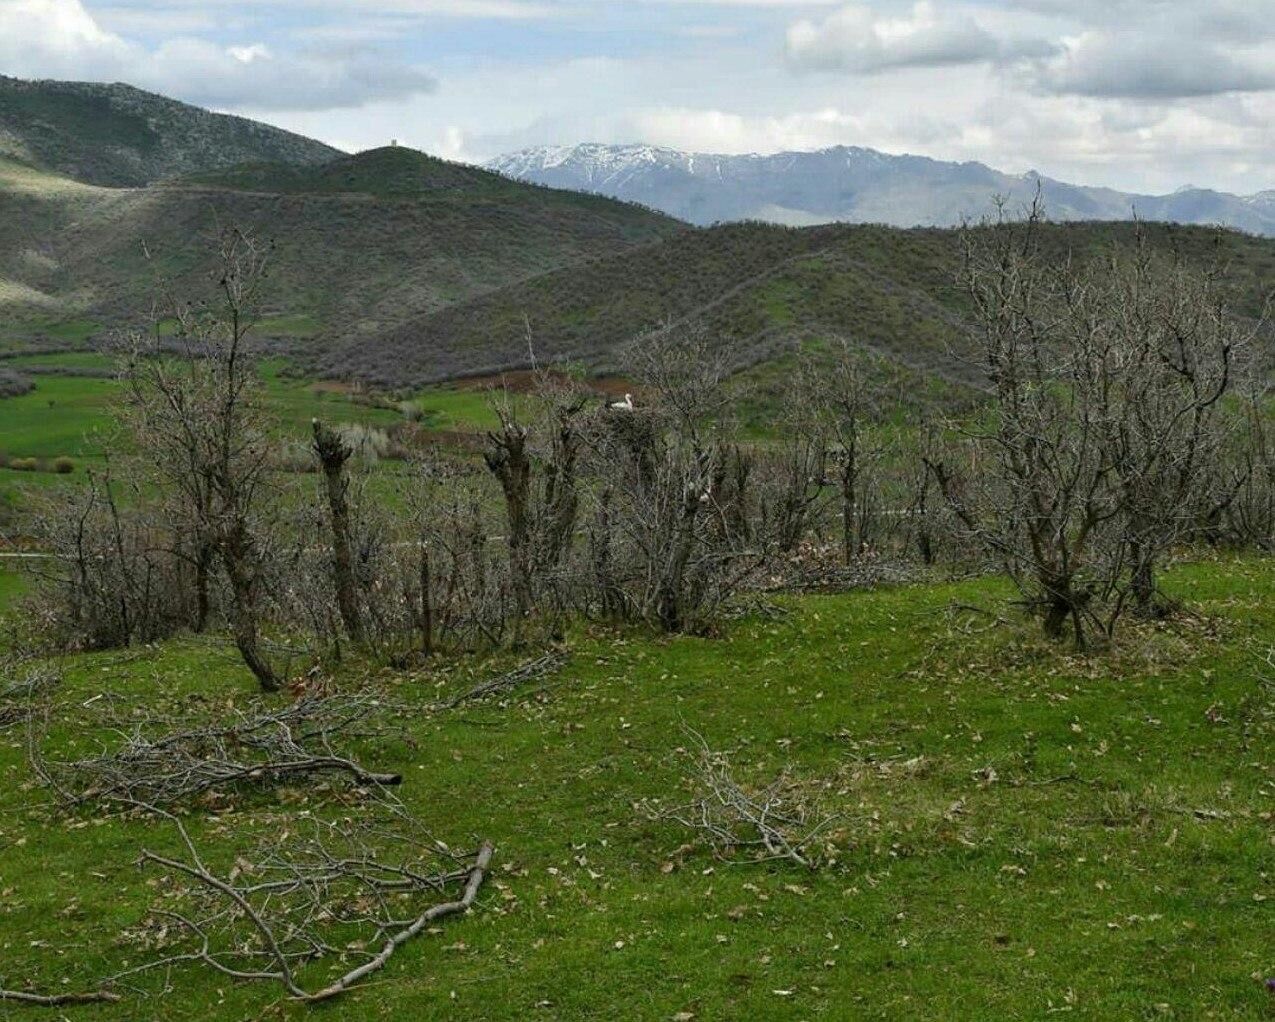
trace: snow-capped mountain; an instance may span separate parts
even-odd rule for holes
[[[796,225],[837,221],[949,226],[989,213],[994,196],[1003,196],[1017,206],[1030,201],[1039,183],[1050,215],[1057,219],[1129,219],[1135,212],[1144,219],[1225,225],[1260,234],[1275,235],[1275,190],[1244,197],[1187,186],[1169,195],[1153,196],[1068,184],[1031,172],[1020,175],[1005,174],[978,162],[947,162],[913,155],[892,155],[861,147],[838,146],[811,152],[788,152],[770,155],[730,155],[691,153],[645,145],[586,144],[525,149],[491,160],[487,167],[517,179],[562,188],[589,191],[640,203],[697,224],[750,219]]]

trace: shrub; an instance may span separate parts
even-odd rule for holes
[[[76,467],[74,460],[66,456],[60,456],[52,462],[52,470],[58,474],[70,474],[74,472]]]
[[[35,384],[29,377],[10,368],[0,368],[0,399],[19,396],[27,393],[34,389]]]
[[[11,470],[18,471],[35,472],[38,468],[38,462],[36,458],[30,457],[25,458],[13,458],[9,460],[8,466]]]

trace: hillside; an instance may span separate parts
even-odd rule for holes
[[[836,225],[798,229],[752,223],[728,225],[678,235],[666,241],[534,278],[412,320],[354,345],[337,345],[325,351],[318,362],[322,372],[357,377],[382,386],[397,387],[526,365],[524,318],[530,322],[540,359],[577,362],[599,371],[616,369],[623,347],[643,330],[671,320],[686,328],[701,325],[729,346],[732,362],[741,368],[781,359],[800,347],[843,336],[876,352],[909,377],[943,384],[965,394],[979,382],[976,372],[961,357],[969,330],[963,293],[956,285],[960,254],[955,233],[948,230]],[[1275,242],[1200,228],[1149,227],[1155,245],[1198,259],[1211,258],[1218,243],[1232,267],[1253,314],[1275,275]],[[1051,245],[1082,253],[1131,232],[1130,224],[1070,224],[1051,227]]]
[[[339,155],[339,151],[321,143],[253,120],[215,113],[122,84],[21,80],[0,75],[0,155],[85,183],[118,187],[147,185],[157,180],[254,161],[280,161],[296,164],[319,164]]]
[[[588,144],[569,147],[540,147],[498,157],[487,166],[520,179],[563,188],[581,189],[642,203],[697,224],[753,219],[796,226],[832,222],[879,223],[901,226],[952,226],[990,212],[992,196],[1005,196],[1014,204],[1028,203],[1040,185],[1052,218],[1060,220],[1128,220],[1135,211],[1142,219],[1190,224],[1221,224],[1253,233],[1275,235],[1275,194],[1239,196],[1188,187],[1166,196],[1145,195],[1065,183],[1035,174],[1006,174],[976,162],[957,163],[909,155],[893,155],[861,147],[836,146],[818,151],[739,156],[684,152],[641,145],[615,146]]]
[[[174,280],[179,288],[206,263],[209,231],[218,223],[238,223],[275,242],[271,290],[274,316],[302,326],[286,332],[314,333],[323,330],[346,339],[543,272],[678,233],[685,225],[632,205],[517,183],[487,172],[440,161],[406,149],[380,149],[309,169],[260,162],[221,173],[205,173],[137,189],[103,188],[0,160],[0,310],[11,336],[33,338],[58,331],[68,321],[82,321],[88,330],[132,322],[149,303],[156,273]]]

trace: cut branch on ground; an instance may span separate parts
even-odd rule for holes
[[[814,842],[838,819],[834,814],[821,813],[805,796],[786,768],[769,786],[751,790],[734,779],[727,754],[711,749],[699,731],[683,726],[694,746],[692,770],[688,780],[693,792],[692,801],[667,809],[644,806],[652,818],[673,820],[699,834],[720,855],[731,855],[740,851],[750,851],[754,861],[787,860],[810,870],[820,865]]]

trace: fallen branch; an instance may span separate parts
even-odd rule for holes
[[[8,1001],[38,1006],[52,1007],[103,1002],[117,1002],[122,999],[119,995],[107,990],[102,990],[56,994],[40,994],[0,988],[0,1001]]]
[[[65,763],[44,760],[38,742],[30,743],[34,769],[68,805],[90,801],[135,803],[156,806],[171,805],[215,789],[223,789],[240,783],[275,784],[317,774],[343,774],[359,786],[383,787],[401,784],[401,774],[369,770],[334,748],[334,741],[367,735],[363,723],[378,710],[377,701],[361,697],[306,698],[284,708],[239,715],[229,723],[161,732],[173,722],[156,719],[132,726],[118,747],[92,757]]]
[[[569,660],[568,652],[555,650],[528,661],[509,671],[486,680],[443,704],[445,708],[454,708],[462,703],[486,697],[501,692],[509,691],[526,682],[542,677],[559,669]]]
[[[699,792],[691,802],[663,811],[647,810],[652,817],[672,819],[691,829],[702,833],[717,850],[727,852],[743,848],[755,848],[761,852],[756,861],[768,859],[786,859],[807,869],[816,869],[819,863],[810,850],[815,840],[838,818],[834,815],[817,813],[801,796],[786,770],[768,786],[755,792],[748,791],[732,778],[726,754],[711,750],[702,736],[690,727],[682,726],[698,747],[691,783]]]
[[[410,925],[391,936],[377,956],[361,966],[346,973],[333,983],[315,993],[304,996],[307,1001],[323,1001],[338,995],[386,964],[392,955],[400,946],[421,933],[429,923],[450,915],[466,912],[472,905],[485,878],[494,850],[491,842],[484,842],[480,848],[460,899],[434,906],[423,913]]]
[[[180,819],[155,806],[133,806],[170,820],[186,851],[179,857],[143,850],[140,860],[189,881],[186,888],[167,892],[153,913],[161,945],[174,925],[195,944],[112,976],[110,982],[184,963],[199,963],[233,979],[279,982],[293,999],[314,1003],[336,997],[384,967],[397,950],[439,919],[467,911],[476,899],[492,860],[493,844],[484,841],[468,866],[440,873],[421,872],[412,861],[386,861],[362,842],[365,833],[385,837],[369,820],[357,825],[313,821],[314,835],[299,843],[264,848],[252,863],[240,857],[232,870],[220,874],[209,867]],[[310,989],[298,973],[305,964],[327,957],[363,960],[319,989]],[[463,882],[460,897],[404,915],[401,908],[413,898],[436,898],[446,887]],[[392,836],[407,842],[414,857],[437,853],[441,845]]]

